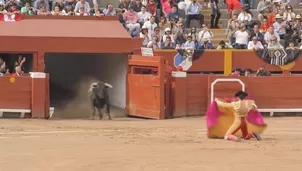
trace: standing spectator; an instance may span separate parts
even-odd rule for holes
[[[249,40],[248,47],[248,49],[259,50],[260,49],[264,49],[263,45],[262,44],[257,38],[255,35],[250,42]]]
[[[141,25],[142,25],[150,19],[151,15],[150,13],[146,11],[146,7],[144,5],[143,7],[142,5],[141,10],[138,14],[138,20]]]
[[[155,22],[155,17],[153,16],[151,16],[150,20],[144,23],[143,27],[149,28],[148,29],[149,37],[152,37],[150,36],[154,33],[154,29],[158,26],[157,25]]]
[[[103,11],[103,14],[106,16],[115,16],[116,15],[116,11],[114,9],[112,4],[110,2],[109,5],[108,3],[106,7]]]
[[[276,37],[278,42],[280,41],[280,39],[279,34],[274,31],[274,27],[272,25],[264,35],[264,40],[267,45],[270,41],[272,37]]]
[[[44,0],[36,0],[34,4],[34,8],[36,9],[40,9],[43,4],[48,12],[50,11],[49,4]]]
[[[214,36],[214,35],[208,28],[206,24],[204,24],[202,25],[202,29],[199,33],[198,36],[198,41],[200,42],[204,42],[202,41],[208,40],[210,41]]]
[[[211,24],[210,28],[219,28],[218,25],[219,20],[221,15],[220,10],[218,5],[219,1],[220,0],[211,0],[211,7],[212,11],[211,16]]]
[[[201,26],[204,22],[204,16],[205,15],[201,14],[201,10],[203,9],[200,3],[195,0],[193,0],[191,4],[187,7],[187,11],[186,14],[187,12],[186,25],[188,27],[190,27],[190,24],[191,20],[196,19],[194,20],[199,20],[201,24]]]
[[[123,14],[123,18],[126,24],[126,28],[127,28],[129,33],[134,37],[136,37],[138,34],[140,30],[140,24],[138,22],[138,14],[134,11],[134,7],[132,6],[130,6],[129,9],[129,11],[127,11]]]
[[[26,2],[24,7],[21,8],[21,13],[24,15],[35,15],[35,10],[32,6],[31,8],[31,3],[30,2]]]
[[[283,19],[281,15],[279,14],[276,15],[276,20],[274,24],[273,23],[274,31],[279,34],[280,39],[284,39],[284,37],[286,33],[286,29],[289,28],[289,27]]]
[[[235,30],[233,33],[233,35],[235,38],[235,48],[238,49],[247,49],[247,46],[249,38],[249,34],[246,29],[245,25],[242,22],[239,28],[239,30]]]
[[[86,14],[84,13],[89,14],[90,10],[90,6],[88,2],[85,0],[79,0],[76,4],[74,11],[76,14],[78,10],[79,12],[80,10],[80,8],[83,7],[85,11],[81,11],[81,13]]]
[[[121,0],[119,6],[117,6],[121,9],[128,9],[129,5],[129,2],[126,0]]]
[[[253,30],[251,30],[250,36],[251,40],[250,38],[251,41],[253,37],[256,37],[258,41],[259,40],[262,44],[264,41],[264,34],[260,32],[258,24],[255,24],[253,28]]]
[[[178,6],[175,4],[173,4],[172,7],[172,11],[167,14],[167,19],[170,21],[172,18],[177,22],[180,20],[178,19],[182,17],[181,16],[178,11]]]
[[[258,15],[258,19],[261,21],[270,13],[273,11],[273,3],[272,5],[271,0],[261,0],[258,5],[257,8],[257,12],[259,13]]]

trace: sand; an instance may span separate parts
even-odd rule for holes
[[[0,119],[0,171],[237,171],[241,170],[248,171],[300,171],[302,166],[302,118],[298,117],[272,118],[265,118],[269,126],[264,134],[262,141],[246,141],[241,143],[210,139],[206,138],[205,119],[200,117],[197,118],[185,118],[166,120],[150,120],[127,118],[117,118],[111,121],[105,120],[42,120]]]

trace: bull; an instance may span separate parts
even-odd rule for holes
[[[111,120],[110,111],[110,101],[109,97],[108,88],[113,88],[113,86],[107,83],[106,83],[99,81],[91,84],[89,89],[88,91],[90,94],[90,98],[93,109],[92,119],[94,119],[96,110],[94,109],[97,109],[99,114],[100,119],[104,118],[103,117],[102,109],[103,109],[106,104],[107,115],[108,113],[109,120]]]

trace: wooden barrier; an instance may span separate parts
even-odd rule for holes
[[[22,76],[16,77],[4,76],[0,77],[0,87],[2,87],[0,90],[1,97],[0,100],[0,114],[2,118],[4,113],[21,113],[20,117],[24,117],[25,113],[31,113],[31,118],[44,118],[48,117],[49,111],[49,89],[47,88],[48,80],[45,73],[31,73],[30,76]]]

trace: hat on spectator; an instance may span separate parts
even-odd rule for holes
[[[295,16],[295,19],[301,19],[301,15],[299,14]]]
[[[170,31],[172,30],[168,27],[165,29],[165,32]]]
[[[282,19],[283,17],[279,14],[278,14],[274,17],[277,19]]]
[[[273,0],[273,3],[280,3],[282,1],[280,0]]]
[[[143,25],[142,27],[142,31],[144,29],[148,30],[147,26]]]
[[[181,2],[178,3],[178,9],[182,10],[186,10],[185,9],[187,5],[186,2],[181,1]]]

